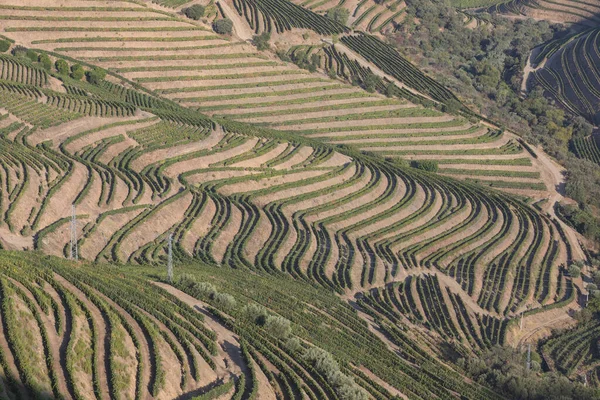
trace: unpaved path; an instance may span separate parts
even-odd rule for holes
[[[241,39],[246,41],[252,39],[254,33],[244,20],[239,15],[237,12],[233,11],[225,1],[218,1],[217,3],[221,8],[226,17],[230,19],[233,23],[234,31],[237,36]]]
[[[207,327],[216,333],[217,338],[219,359],[232,361],[226,363],[227,369],[223,368],[222,364],[217,361],[217,373],[219,377],[229,376],[232,372],[237,374],[238,372],[247,373],[247,367],[243,360],[240,349],[239,338],[234,333],[227,329],[208,312],[206,304],[168,284],[157,282],[151,282],[155,285],[165,290],[204,316],[204,322]]]

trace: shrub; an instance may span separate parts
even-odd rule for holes
[[[422,170],[430,172],[437,172],[438,170],[438,164],[436,161],[430,160],[413,160],[410,164],[411,167]]]
[[[371,93],[375,92],[376,88],[380,84],[381,80],[378,76],[372,73],[370,73],[365,77],[364,82],[364,86],[365,90]]]
[[[38,58],[39,63],[40,62],[44,69],[49,70],[50,70],[52,66],[52,62],[48,55],[44,54],[40,54]]]
[[[268,316],[268,312],[266,308],[260,305],[256,304],[250,304],[245,306],[243,310],[243,314],[250,320],[259,325],[264,325]]]
[[[342,373],[338,364],[330,353],[320,348],[312,348],[305,351],[303,358],[315,368],[320,373],[325,376],[328,383],[334,388],[340,399],[345,400],[368,400],[368,395],[360,386],[356,384],[352,378]]]
[[[39,55],[34,51],[30,49],[28,49],[25,54],[27,58],[34,62],[38,61]]]
[[[292,330],[290,321],[283,317],[279,316],[268,316],[265,323],[264,328],[271,334],[277,338],[282,339],[286,339],[290,335]]]
[[[292,353],[299,351],[302,347],[302,344],[300,340],[296,337],[291,337],[286,341],[285,346],[288,351]]]
[[[13,48],[12,53],[14,56],[19,57],[27,57],[28,51],[28,49],[22,46],[18,45],[17,46]]]
[[[343,7],[338,6],[330,9],[327,11],[326,16],[334,21],[335,21],[343,25],[346,25],[348,19],[350,14],[349,10]]]
[[[195,4],[183,10],[184,15],[185,15],[189,18],[195,20],[200,20],[205,14],[205,7],[199,4]]]
[[[80,64],[76,64],[71,67],[71,72],[70,74],[71,78],[75,79],[76,80],[81,80],[85,74],[85,72],[83,68]]]
[[[62,75],[68,75],[69,71],[69,66],[67,62],[64,60],[60,59],[55,62],[55,67],[58,73]]]
[[[10,49],[11,44],[9,41],[0,39],[0,52],[5,52]]]
[[[216,33],[221,34],[231,34],[233,27],[233,23],[230,19],[226,18],[222,19],[220,19],[215,21],[213,24],[213,29]]]
[[[96,67],[92,70],[86,73],[88,82],[96,85],[102,82],[104,79],[106,75],[106,71],[100,68]]]
[[[577,266],[573,264],[570,267],[569,265],[568,271],[569,275],[573,278],[579,278],[581,275],[581,269]]]
[[[225,293],[215,293],[213,296],[213,304],[218,308],[227,312],[232,310],[236,308],[237,302],[233,296]]]
[[[257,48],[259,50],[266,50],[270,48],[269,39],[270,41],[271,36],[269,32],[265,31],[259,35],[255,35],[253,38],[253,43]]]

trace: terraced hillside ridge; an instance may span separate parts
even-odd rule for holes
[[[484,10],[490,13],[497,13],[516,14],[541,20],[592,27],[598,26],[600,22],[600,2],[597,0],[579,1],[573,0],[560,1],[542,0],[509,0],[511,1],[497,3]]]
[[[541,67],[533,71],[529,79],[542,87],[547,95],[567,110],[575,114],[581,115],[596,124],[600,121],[600,28],[585,30],[566,39],[553,42],[545,45],[533,61]]]
[[[318,14],[327,14],[328,11],[335,8],[343,8],[347,10],[349,15],[347,25],[354,30],[376,33],[390,32],[395,30],[395,26],[398,22],[402,21],[405,15],[405,4],[403,0],[398,0],[386,2],[376,2],[372,0],[349,0],[345,1],[323,0],[295,0],[294,3],[299,5]]]
[[[589,160],[596,163],[600,163],[600,148],[598,147],[597,138],[593,136],[588,137],[572,139],[570,146],[572,151],[577,157]]]
[[[57,398],[176,398],[180,396],[214,399],[235,399],[244,398],[389,399],[395,396],[410,399],[437,397],[449,400],[455,391],[474,399],[502,399],[498,395],[474,382],[469,382],[458,372],[442,362],[436,344],[419,333],[408,337],[399,333],[387,344],[377,336],[355,310],[332,294],[307,284],[279,277],[258,276],[235,270],[224,270],[197,263],[178,267],[178,277],[171,286],[158,280],[156,267],[113,266],[70,262],[37,254],[0,251],[0,324],[4,333],[0,338],[1,394],[6,398],[52,397]],[[419,372],[414,365],[426,362],[428,368]]]
[[[553,337],[545,342],[541,347],[543,358],[551,370],[560,372],[572,378],[579,379],[583,376],[592,386],[597,386],[600,380],[600,368],[597,357],[596,346],[598,335],[600,332],[600,326],[597,320],[593,320],[588,322],[580,324]]]
[[[75,204],[78,216],[78,243],[81,257],[89,260],[152,262],[164,255],[164,239],[171,232],[180,255],[198,257],[207,262],[274,273],[283,272],[295,278],[311,281],[345,294],[403,279],[412,270],[435,269],[451,277],[457,288],[482,308],[498,316],[516,314],[525,308],[573,301],[576,291],[563,266],[580,257],[578,243],[571,241],[560,222],[510,195],[405,167],[352,149],[338,149],[314,140],[257,129],[224,120],[214,122],[156,98],[128,96],[138,102],[155,104],[154,108],[135,108],[128,99],[110,102],[112,108],[101,107],[104,117],[98,117],[93,104],[70,111],[74,102],[43,103],[59,93],[45,88],[6,82],[0,102],[8,111],[2,121],[2,142],[9,150],[2,157],[2,244],[8,248],[36,248],[55,255],[68,255],[70,206]],[[77,81],[80,92],[94,91],[96,97],[118,94],[117,84],[98,86]],[[63,114],[69,115],[69,122],[61,123]],[[77,94],[66,98],[77,100]]]
[[[233,383],[249,369],[240,354],[240,346],[233,334],[212,318],[204,315],[166,291],[132,275],[126,275],[114,268],[99,269],[90,266],[78,265],[47,257],[1,252],[0,257],[0,284],[2,291],[0,312],[3,334],[0,339],[0,361],[3,398],[102,398],[137,399],[150,398],[167,399],[208,387],[221,386],[228,389],[224,393],[234,391]]]
[[[126,364],[130,392],[137,398],[207,395],[231,398],[337,399],[349,390],[360,398],[453,398],[494,399],[499,397],[450,367],[449,357],[475,355],[498,344],[516,344],[531,332],[518,329],[516,322],[555,313],[568,320],[585,285],[568,274],[567,266],[584,258],[575,233],[553,215],[560,172],[542,153],[507,132],[404,100],[409,95],[387,58],[378,67],[384,75],[380,84],[398,82],[401,95],[382,96],[286,63],[234,37],[216,35],[202,23],[184,19],[168,4],[70,0],[60,7],[32,2],[0,1],[4,35],[55,62],[82,63],[93,84],[23,57],[1,56],[0,107],[0,248],[36,250],[38,254],[14,256],[23,271],[8,262],[6,281],[28,273],[30,285],[45,285],[62,276],[93,302],[96,295],[115,310],[98,309],[107,327],[113,311],[124,328],[106,331],[131,347],[128,355],[105,336],[104,373],[91,371],[93,397],[106,397],[120,385],[108,374]],[[322,46],[328,61],[346,79],[365,74],[373,45],[368,36],[348,35],[339,46]],[[52,394],[67,393],[77,387],[54,388],[55,376],[70,374],[64,352],[41,355]],[[15,367],[7,366],[16,383],[8,390],[39,390],[15,354]],[[70,253],[70,218],[74,205],[79,264],[65,264],[39,254],[67,257]],[[174,285],[160,284],[169,236],[178,270]],[[444,88],[430,83],[424,98],[445,95]],[[440,165],[439,174],[421,170],[432,159]],[[138,266],[102,269],[105,262]],[[214,345],[195,340],[203,331]],[[144,303],[147,296],[167,309]],[[188,307],[205,315],[187,317]],[[156,284],[138,296],[150,279]],[[103,79],[95,66],[109,70]],[[47,340],[39,327],[42,348]],[[321,368],[324,359],[334,370]],[[218,281],[219,290],[205,283]],[[290,326],[297,339],[290,342]]]
[[[162,10],[158,11],[132,3],[127,4],[80,1],[69,3],[71,8],[47,7],[42,9],[7,4],[0,12],[6,14],[3,23],[6,34],[28,47],[44,49],[103,67],[182,105],[214,116],[268,126],[283,131],[289,131],[338,144],[347,144],[387,157],[413,159],[438,159],[443,172],[452,176],[539,199],[547,197],[552,188],[547,186],[539,163],[509,134],[501,134],[465,120],[403,101],[373,94],[317,73],[311,73],[276,58],[236,39],[216,35],[204,27]],[[382,67],[399,88],[405,83],[428,93],[428,84],[417,85],[428,78],[411,65],[388,71],[386,63]],[[368,58],[372,54],[381,54],[381,42],[370,41],[368,46],[357,45],[357,52]],[[450,99],[453,95],[433,81],[431,96]],[[350,50],[343,43],[335,47],[340,54]],[[92,5],[105,8],[96,8],[99,16],[88,10]],[[47,19],[60,20],[60,28]],[[354,43],[359,37],[351,36],[347,41]],[[350,66],[354,57],[348,57],[346,64]],[[81,16],[75,16],[72,10],[80,10]],[[369,49],[375,45],[379,50],[375,53]]]

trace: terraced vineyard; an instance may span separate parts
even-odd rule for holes
[[[11,14],[28,14],[27,27],[14,15],[7,16],[4,22],[9,35],[18,36],[26,45],[59,53],[106,68],[169,99],[208,114],[293,132],[337,144],[350,144],[362,150],[393,158],[420,159],[436,158],[446,174],[514,192],[540,198],[545,196],[546,189],[536,161],[510,135],[493,132],[464,120],[398,100],[389,99],[298,68],[258,52],[249,45],[211,33],[204,28],[128,2],[127,8],[117,3],[103,13],[105,21],[89,21],[93,25],[84,32],[81,17],[70,17],[58,8],[37,9],[12,7]],[[452,99],[453,95],[409,64],[404,65],[407,75],[400,70],[387,71],[386,63],[383,68],[399,86],[408,85],[429,94],[429,83],[435,88],[431,95],[441,100]],[[44,22],[44,18],[61,19],[60,29]],[[89,2],[82,2],[79,9],[85,10]],[[336,46],[343,52],[348,48]]]
[[[600,21],[600,4],[597,0],[585,1],[568,0],[564,1],[538,0],[511,0],[506,2],[501,2],[490,7],[485,10],[490,13],[498,13],[521,14],[529,17],[557,22],[588,26],[591,27],[597,26]]]
[[[600,117],[600,28],[586,30],[567,39],[547,44],[537,58],[537,63],[543,63],[543,67],[533,72],[533,80],[544,88],[546,95],[553,99],[570,112],[584,116],[592,122],[598,122]]]
[[[556,219],[552,210],[557,193],[543,154],[508,132],[439,110],[456,99],[451,92],[401,60],[387,46],[367,36],[344,36],[339,44],[325,44],[309,51],[322,56],[318,67],[337,71],[336,80],[298,68],[231,36],[215,35],[208,26],[166,10],[183,7],[183,2],[142,3],[71,0],[61,6],[3,0],[0,5],[3,33],[18,43],[71,66],[81,62],[90,79],[100,66],[109,72],[105,79],[78,80],[23,57],[0,56],[0,248],[40,250],[35,256],[24,253],[0,260],[1,319],[8,343],[0,348],[0,366],[7,375],[6,392],[68,394],[70,398],[101,397],[169,398],[200,395],[238,399],[347,399],[348,390],[359,399],[419,398],[502,398],[451,368],[442,341],[464,357],[512,340],[518,315],[570,310],[582,288],[582,281],[568,275],[567,266],[584,257],[574,232]],[[281,31],[323,21],[305,8],[295,7],[297,19],[284,21],[261,1],[245,11],[257,25]],[[154,266],[165,264],[167,238],[172,237],[179,278],[172,285],[148,283],[162,278]],[[398,95],[387,97],[346,83],[377,72],[379,91],[395,83]],[[83,263],[69,264],[39,255],[69,256],[72,205],[76,211],[76,244]],[[40,369],[32,368],[20,353],[25,340],[38,342]],[[18,313],[29,314],[33,337],[11,327]],[[81,347],[90,352],[84,364],[72,364]],[[339,360],[330,370],[321,367],[330,357],[318,345]],[[86,344],[70,343],[74,333],[85,332]],[[132,263],[148,267],[103,267],[104,263]],[[438,104],[438,108],[415,105],[405,98]],[[438,174],[418,168],[434,160]],[[532,203],[551,198],[537,209]]]
[[[354,291],[391,282],[412,268],[435,268],[451,275],[482,308],[500,314],[513,314],[529,303],[550,304],[573,292],[560,267],[573,258],[573,249],[560,224],[512,197],[477,186],[418,172],[351,149],[341,151],[317,141],[258,130],[251,136],[244,126],[222,120],[217,124],[206,119],[187,119],[184,110],[170,112],[154,109],[156,116],[146,111],[128,115],[123,112],[111,112],[112,117],[98,118],[90,110],[87,117],[44,129],[36,129],[37,109],[28,109],[19,118],[12,114],[2,119],[4,144],[13,150],[3,164],[2,187],[6,187],[1,207],[5,225],[2,229],[4,244],[36,248],[55,255],[67,254],[70,204],[78,206],[80,256],[90,260],[153,262],[164,253],[163,242],[168,232],[174,233],[180,254],[199,257],[207,262],[273,272],[282,271],[296,278],[313,281],[339,292]],[[115,93],[115,83],[106,88],[80,83],[82,90]],[[45,104],[23,97],[23,102],[63,110],[66,104]],[[31,156],[41,150],[44,158]],[[50,98],[53,92],[43,88]],[[123,110],[131,106],[125,100]]]
[[[552,370],[558,371],[574,379],[580,379],[583,377],[593,385],[597,385],[600,381],[600,361],[598,356],[597,343],[600,327],[597,321],[591,321],[579,325],[550,339],[541,347],[544,360]]]
[[[394,31],[396,23],[400,22],[404,17],[404,10],[405,4],[403,0],[398,0],[387,2],[376,2],[372,0],[350,0],[346,1],[330,0],[295,0],[294,3],[314,12],[320,14],[326,14],[328,10],[338,7],[345,8],[349,14],[347,25],[353,29],[369,32],[379,32]]]
[[[596,141],[595,137],[584,137],[586,138],[573,139],[571,145],[571,150],[580,158],[584,158],[596,163],[600,163],[600,150]]]
[[[332,295],[309,285],[284,279],[253,276],[233,270],[215,274],[215,269],[197,263],[185,268],[187,273],[172,286],[150,282],[156,280],[156,268],[96,266],[84,263],[79,265],[40,255],[1,252],[0,256],[1,322],[4,333],[1,338],[2,396],[28,398],[44,395],[60,398],[175,398],[182,394],[226,399],[249,398],[272,399],[276,397],[345,399],[349,390],[358,399],[387,399],[397,395],[412,399],[434,396],[449,400],[448,389],[457,390],[473,398],[501,399],[496,394],[478,384],[466,382],[460,374],[440,362],[437,356],[423,351],[428,344],[415,336],[402,345],[412,344],[402,356],[389,350],[348,305]],[[319,363],[333,360],[330,350],[344,363],[332,364],[346,380],[333,380]],[[426,362],[429,368],[418,374],[413,366],[413,362]],[[236,293],[236,297],[216,290],[211,281],[219,287]],[[287,325],[288,329],[282,333],[271,326]],[[324,327],[325,323],[336,326],[335,333]],[[238,291],[248,285],[253,285],[254,291]],[[260,316],[266,318],[266,323],[254,322]],[[269,305],[267,298],[277,301]]]

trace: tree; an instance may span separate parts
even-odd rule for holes
[[[215,21],[213,24],[213,29],[216,33],[221,34],[231,34],[231,33],[233,29],[233,23],[230,19],[226,18],[222,19],[220,19]]]
[[[292,330],[290,321],[283,317],[279,316],[274,316],[272,315],[267,317],[264,327],[269,333],[279,339],[286,339],[290,335]]]
[[[399,89],[397,87],[394,82],[390,82],[386,87],[385,91],[385,95],[390,98],[395,96],[398,92]]]
[[[80,64],[73,64],[75,65],[71,66],[71,71],[70,76],[75,80],[80,80],[84,77],[85,73],[84,69],[83,68]]]
[[[27,57],[28,53],[28,49],[22,46],[18,45],[13,48],[12,53],[15,57]]]
[[[349,10],[343,7],[334,7],[328,10],[326,14],[327,17],[343,25],[346,25],[348,19],[350,14]]]
[[[266,50],[270,48],[270,43],[269,43],[271,36],[269,32],[265,31],[259,35],[254,35],[253,39],[253,43],[257,48],[259,50]]]
[[[38,58],[39,63],[40,62],[44,69],[49,70],[50,70],[52,66],[52,62],[48,55],[44,54],[40,54]]]
[[[569,265],[568,271],[569,275],[573,278],[579,278],[581,275],[581,269],[575,265],[573,263],[570,267]]]
[[[11,44],[9,41],[0,39],[0,52],[5,52],[10,49]]]
[[[228,312],[236,308],[237,303],[235,299],[232,295],[224,293],[215,293],[212,300],[214,305],[219,309],[223,310]]]
[[[69,71],[69,67],[68,63],[65,60],[59,59],[55,62],[55,67],[58,73],[62,75],[68,75]]]
[[[379,84],[381,83],[381,79],[376,75],[372,73],[369,73],[365,78],[363,83],[364,85],[365,90],[371,93],[375,92]]]
[[[183,10],[184,15],[185,15],[189,18],[195,20],[200,20],[205,14],[205,7],[199,4],[195,4]]]
[[[106,76],[106,71],[100,68],[96,67],[90,71],[87,71],[86,75],[89,83],[97,85],[98,84],[102,82]]]

